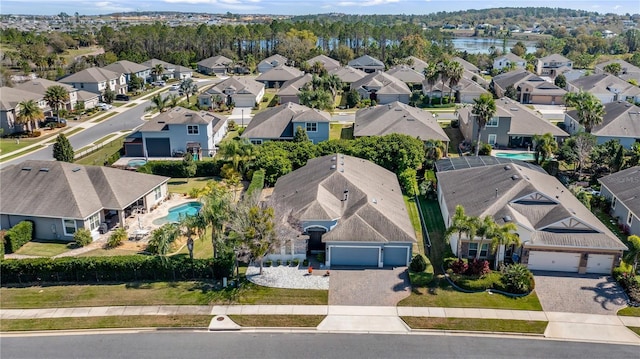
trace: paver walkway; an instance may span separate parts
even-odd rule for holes
[[[410,283],[406,267],[398,267],[399,268],[353,269],[346,269],[342,270],[331,269],[331,278],[329,282],[329,305],[335,305],[366,306],[394,306],[400,301],[410,295]]]

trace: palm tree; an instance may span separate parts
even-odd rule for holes
[[[481,133],[484,129],[489,120],[495,115],[496,111],[496,105],[494,100],[491,94],[485,93],[487,94],[483,94],[478,98],[474,99],[473,112],[475,116],[477,127],[476,145],[475,156],[478,156],[479,154],[481,139]]]
[[[16,122],[25,126],[29,132],[33,130],[38,128],[37,123],[40,120],[44,119],[44,115],[42,110],[38,104],[35,100],[25,100],[18,104],[19,111],[16,117]]]
[[[542,164],[554,154],[558,149],[558,145],[555,139],[551,133],[547,133],[543,135],[534,135],[533,140],[535,144],[535,158],[537,164]]]
[[[604,107],[598,98],[591,93],[580,90],[578,93],[567,93],[564,98],[567,106],[575,107],[580,124],[585,128],[585,132],[591,133],[593,128],[603,122],[603,117],[605,113]]]
[[[148,111],[157,110],[160,112],[164,112],[166,109],[169,102],[169,97],[164,97],[160,94],[155,94],[151,99],[152,105],[146,108],[145,111]]]
[[[449,61],[446,71],[449,79],[449,85],[450,89],[449,96],[450,102],[454,86],[457,86],[463,75],[464,69],[460,63],[455,61]],[[455,98],[454,100],[453,102],[455,102]]]
[[[226,160],[231,160],[234,170],[243,175],[246,171],[246,166],[253,156],[254,147],[248,140],[244,139],[242,140],[226,140],[221,142],[219,146],[219,154]]]
[[[189,78],[183,80],[180,84],[180,89],[187,97],[187,102],[189,102],[189,96],[194,93],[193,88],[194,84],[193,79]],[[197,91],[197,86],[196,88],[196,93]]]
[[[481,254],[482,248],[484,244],[485,240],[496,237],[500,230],[498,229],[500,228],[495,222],[491,216],[486,216],[479,220],[476,234],[479,236],[478,247],[475,258],[479,259]]]
[[[424,142],[425,156],[425,162],[430,167],[446,153],[446,145],[440,140],[434,139],[430,139]]]
[[[519,235],[515,232],[519,229],[513,222],[508,222],[501,226],[500,226],[492,239],[491,244],[491,250],[496,256],[495,268],[497,269],[504,259],[499,260],[499,255],[498,250],[507,246],[515,245],[519,246],[521,243]]]
[[[158,81],[162,75],[165,71],[164,66],[161,64],[157,64],[151,69],[151,73],[153,77],[154,76],[155,81]]]
[[[440,105],[444,104],[443,103],[443,97],[445,84],[448,80],[449,79],[448,74],[449,61],[445,59],[439,63],[438,64],[438,70],[442,84],[442,90],[440,100]]]
[[[213,256],[215,259],[218,255],[219,246],[222,242],[225,226],[231,218],[230,216],[232,199],[228,191],[222,184],[217,184],[211,187],[211,192],[203,198],[203,206],[201,210],[201,214],[205,222],[211,226],[211,238],[213,250]]]
[[[625,254],[624,261],[633,265],[633,272],[634,276],[637,270],[638,262],[640,259],[640,236],[636,235],[632,235],[628,237],[629,249]]]
[[[147,250],[152,253],[158,255],[162,260],[165,264],[167,260],[167,255],[171,249],[172,244],[180,235],[180,231],[178,225],[174,223],[169,223],[153,231],[147,247]]]
[[[437,82],[439,78],[440,74],[435,64],[431,63],[423,70],[426,79],[429,86],[429,106],[431,106],[432,105],[433,89],[434,86]]]
[[[63,87],[59,85],[55,85],[47,88],[47,89],[44,95],[44,99],[52,109],[55,113],[55,117],[59,117],[59,111],[62,106],[64,106],[67,101],[69,101],[69,94],[67,90]]]
[[[451,239],[454,234],[457,234],[457,244],[456,253],[459,258],[461,257],[461,251],[462,235],[466,234],[469,239],[474,238],[470,235],[475,234],[475,231],[470,220],[470,217],[465,214],[464,206],[457,205],[453,216],[451,219],[451,225],[447,229],[445,235],[445,240],[449,245]]]

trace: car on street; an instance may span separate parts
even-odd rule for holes
[[[156,81],[151,84],[158,87],[162,87],[166,85],[166,82],[164,81]]]
[[[111,104],[103,103],[98,103],[97,106],[99,108],[102,110],[108,110],[112,108],[113,106]]]
[[[128,95],[124,94],[118,94],[115,96],[115,100],[120,101],[129,101],[130,99],[130,97]]]
[[[170,89],[171,91],[175,91],[179,90],[180,86],[181,85],[176,84],[172,84],[174,85],[171,85]]]

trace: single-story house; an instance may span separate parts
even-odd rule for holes
[[[463,234],[460,239],[456,233],[450,239],[451,251],[460,258],[473,258],[479,254],[480,259],[512,260],[524,264],[531,270],[608,274],[619,264],[622,252],[628,248],[555,177],[549,175],[540,167],[525,162],[486,156],[474,157],[464,157],[440,160],[436,163],[437,193],[441,211],[446,227],[451,227],[456,206],[461,205],[468,216],[482,218],[489,215],[498,225],[514,223],[522,246],[500,246],[494,256],[488,239],[481,244],[478,237],[470,238]]]
[[[102,95],[107,88],[116,93],[117,94],[125,94],[127,90],[127,85],[126,78],[124,74],[105,69],[104,68],[92,67],[72,74],[59,80],[59,82],[71,85],[73,87],[80,90],[84,90]]]
[[[197,97],[200,107],[204,106],[208,108],[214,107],[215,97],[219,96],[221,101],[223,101],[228,105],[234,102],[236,107],[253,107],[262,100],[265,92],[265,88],[263,84],[248,78],[240,77],[230,77],[212,86]]]
[[[422,73],[412,69],[412,68],[407,65],[401,65],[392,68],[385,72],[387,74],[393,76],[406,83],[410,86],[415,85],[419,85],[424,81],[425,77]]]
[[[321,55],[316,56],[306,61],[309,66],[312,67],[317,63],[321,63],[326,71],[328,72],[336,69],[340,67],[340,63],[336,60],[325,55],[321,54]]]
[[[474,99],[479,98],[481,94],[488,93],[484,86],[477,82],[471,80],[463,76],[455,87],[454,85],[454,90],[451,92],[455,98],[455,102],[460,103],[474,103]],[[445,83],[443,88],[441,81],[438,81],[431,86],[427,80],[422,81],[422,91],[424,95],[435,98],[439,98],[444,95],[448,96],[450,89],[449,84]]]
[[[507,54],[499,56],[493,61],[493,68],[499,70],[506,68],[508,68],[512,66],[518,69],[523,69],[526,67],[527,61],[516,55],[512,53],[507,53]]]
[[[351,84],[351,89],[357,91],[363,99],[370,99],[377,102],[377,104],[387,104],[395,101],[399,101],[403,103],[409,103],[411,92],[407,84],[395,77],[382,72],[377,72],[375,73],[371,73],[359,80]]]
[[[481,142],[490,144],[499,147],[533,148],[533,136],[551,133],[558,142],[570,135],[564,131],[543,118],[537,113],[527,107],[522,105],[517,102],[507,98],[496,100],[496,115],[489,121],[481,132]],[[458,118],[461,132],[467,142],[472,143],[476,141],[478,124],[477,126],[476,116],[473,112],[473,106],[467,105],[457,110]]]
[[[48,240],[60,240],[73,241],[73,235],[80,228],[89,229],[94,237],[98,237],[100,225],[104,223],[109,228],[116,226],[125,227],[125,219],[136,209],[151,211],[168,196],[167,182],[170,178],[99,166],[84,166],[72,163],[56,161],[29,160],[9,166],[0,170],[0,180],[3,184],[0,190],[0,201],[2,205],[0,212],[0,227],[7,230],[22,221],[31,221],[34,226],[34,238]]]
[[[383,62],[375,58],[368,55],[364,55],[348,62],[348,66],[357,69],[361,70],[367,73],[373,73],[379,71],[385,71],[385,66]]]
[[[396,266],[408,266],[412,256],[412,246],[417,240],[402,196],[402,192],[395,174],[367,160],[340,154],[336,154],[310,159],[305,166],[277,179],[270,201],[280,217],[288,217],[290,223],[295,221],[302,235],[307,239],[306,254],[325,252],[325,266],[362,266],[373,267]]]
[[[202,60],[197,63],[197,71],[201,73],[209,75],[213,74],[220,75],[226,75],[229,67],[233,62],[233,60],[221,55],[216,55],[218,56],[213,56],[206,59]]]
[[[298,96],[302,87],[311,81],[313,77],[311,74],[305,74],[285,82],[280,88],[277,92],[277,94],[280,100],[280,103],[285,103],[290,102],[294,103],[299,104],[299,98]]]
[[[629,150],[635,143],[640,142],[640,107],[631,104],[625,101],[605,103],[604,108],[603,122],[592,128],[591,134],[595,136],[599,145],[613,139],[619,140],[620,144]],[[579,124],[579,119],[576,109],[566,113],[564,121],[565,127],[571,134],[584,130],[583,126]]]
[[[375,136],[382,136],[394,133],[399,133],[419,138],[423,141],[432,140],[439,140],[443,142],[448,146],[450,140],[444,131],[437,122],[435,116],[431,113],[427,111],[395,101],[386,105],[380,105],[361,109],[356,112],[354,127],[354,137]]]
[[[190,78],[192,78],[193,74],[193,70],[189,67],[181,66],[176,66],[173,73],[173,78],[177,79],[181,81]]]
[[[168,111],[164,112],[143,124],[140,128],[125,139],[125,155],[131,157],[171,157],[177,154],[191,153],[199,159],[204,156],[209,157],[215,154],[217,146],[227,133],[228,120],[225,116],[205,111],[193,111],[178,106]]]
[[[420,73],[423,73],[425,68],[428,67],[428,63],[419,58],[418,58],[414,56],[408,56],[404,61],[410,68]]]
[[[572,61],[563,56],[559,54],[552,54],[535,60],[535,66],[536,74],[542,76],[547,76],[553,78],[560,74],[573,69],[573,65]]]
[[[634,65],[626,61],[619,59],[614,59],[609,61],[597,64],[595,67],[595,74],[607,73],[603,70],[608,65],[612,63],[617,63],[621,65],[621,71],[616,75],[625,81],[635,80],[637,84],[640,83],[640,67]]]
[[[108,65],[103,68],[120,74],[124,74],[127,84],[129,84],[134,75],[144,81],[150,77],[151,71],[150,67],[125,60],[121,60]]]
[[[506,91],[509,86],[513,86],[516,92],[516,98],[520,103],[527,104],[536,104],[557,105],[564,104],[564,96],[567,91],[544,79],[525,70],[515,70],[493,77],[491,84],[498,97],[506,96]]]
[[[345,67],[340,67],[328,72],[332,75],[335,75],[345,84],[349,85],[363,78],[368,75],[364,71],[350,67],[349,65]]]
[[[0,87],[0,125],[5,134],[9,134],[37,129],[38,125],[37,120],[35,123],[35,128],[30,128],[29,124],[21,124],[17,122],[17,117],[20,112],[20,102],[28,100],[33,100],[37,102],[40,108],[44,111],[49,109],[48,104],[44,101],[43,96],[37,93],[9,87]]]
[[[328,112],[318,110],[294,103],[290,102],[269,108],[254,115],[254,116],[240,137],[248,139],[252,144],[261,144],[264,142],[274,140],[292,140],[298,127],[300,127],[305,130],[310,140],[314,143],[329,140],[329,123],[331,116]]]
[[[601,185],[601,195],[610,200],[611,204],[610,214],[614,217],[627,233],[640,236],[640,166],[635,166],[598,179]]]
[[[607,73],[598,74],[582,77],[573,81],[567,81],[567,87],[570,92],[579,92],[580,90],[591,93],[596,97],[604,104],[621,100],[627,101],[640,102],[640,88],[631,84],[620,78]]]
[[[280,88],[285,82],[293,79],[303,75],[304,73],[297,68],[291,67],[284,65],[279,65],[266,72],[262,73],[256,77],[256,81],[264,83],[266,88]]]
[[[77,96],[78,90],[73,87],[73,86],[66,84],[41,78],[37,78],[26,82],[14,85],[14,88],[35,93],[40,95],[44,97],[47,89],[53,86],[61,86],[68,92],[69,98],[65,103],[64,109],[71,111],[74,109],[77,102],[78,101]]]
[[[263,60],[257,65],[257,69],[259,73],[265,73],[274,68],[281,65],[285,65],[288,63],[288,59],[280,54],[275,54]]]

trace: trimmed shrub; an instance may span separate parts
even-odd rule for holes
[[[220,175],[220,171],[224,162],[219,160],[214,160],[210,161],[209,160],[205,161],[197,161],[196,164],[197,167],[195,177],[211,177]]]
[[[418,255],[414,256],[409,266],[409,269],[414,272],[423,272],[427,267],[427,263],[423,254],[416,254]]]
[[[163,176],[179,178],[183,178],[188,177],[183,164],[183,161],[150,161],[138,168],[138,172]],[[222,165],[219,161],[196,161],[196,171],[194,176],[198,177],[213,176],[218,176],[220,173],[220,169]]]
[[[449,268],[453,271],[454,274],[462,274],[466,273],[469,267],[469,266],[466,259],[457,259],[457,260],[451,263]]]
[[[471,275],[479,276],[483,276],[491,272],[489,262],[485,260],[481,260],[473,259],[469,265],[466,274]]]
[[[111,234],[107,241],[107,248],[115,248],[121,245],[128,237],[127,231],[123,228],[118,228]]]
[[[28,221],[22,221],[17,224],[10,229],[6,231],[4,238],[5,242],[5,249],[6,253],[13,253],[23,246],[25,244],[33,239],[33,232],[34,230],[32,222]]]
[[[490,144],[486,143],[483,143],[480,148],[479,153],[479,155],[483,156],[487,156],[491,155],[493,148]]]
[[[493,272],[481,277],[469,275],[465,275],[455,276],[452,278],[457,285],[465,289],[476,291],[484,290],[489,289],[503,289],[502,282],[502,278],[501,274],[497,272]]]
[[[526,266],[519,264],[512,264],[503,268],[502,273],[502,282],[508,292],[515,293],[526,293],[532,291],[534,288],[534,279],[532,274]]]
[[[624,274],[631,274],[633,270],[633,268],[631,264],[627,264],[626,262],[622,261],[621,262],[619,266],[614,268],[613,271],[613,276],[616,280],[620,280]]]
[[[74,239],[76,246],[81,247],[83,247],[89,245],[93,240],[91,233],[88,229],[84,228],[79,228],[74,234]]]
[[[265,181],[265,169],[261,169],[254,172],[252,177],[251,182],[247,189],[246,194],[247,197],[251,197],[253,193],[257,191],[261,191],[264,187]]]

